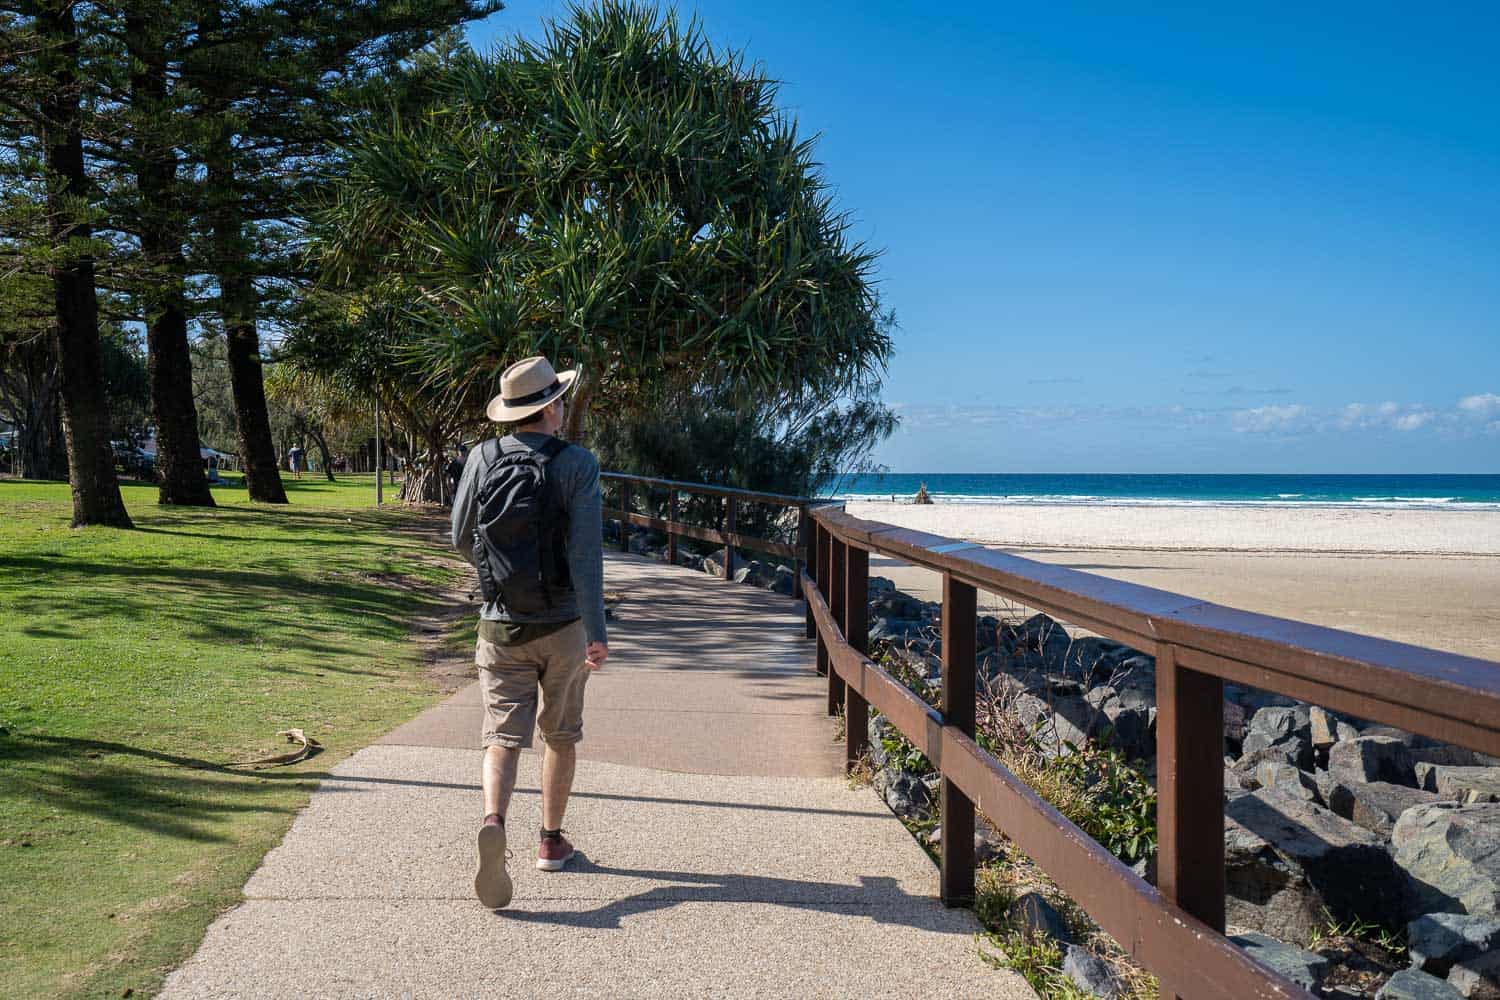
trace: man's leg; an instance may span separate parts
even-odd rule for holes
[[[489,746],[485,752],[482,769],[482,782],[484,809],[486,815],[506,816],[516,782],[520,749],[497,746]],[[568,780],[571,786],[571,767]]]
[[[543,871],[560,871],[574,855],[573,847],[561,833],[564,815],[573,784],[577,757],[577,744],[582,736],[583,697],[589,672],[582,622],[576,622],[538,642],[547,645],[547,659],[541,678],[541,711],[539,721],[545,748],[542,763],[542,836],[536,866]]]
[[[562,828],[564,815],[574,779],[576,767],[576,744],[570,743],[546,744],[542,761],[542,828],[549,830],[558,830]],[[514,770],[512,770],[512,784],[514,780]]]
[[[475,880],[476,895],[486,907],[493,909],[508,905],[513,895],[513,882],[506,867],[507,840],[504,819],[515,785],[520,749],[491,745],[486,748],[482,766],[481,783],[486,816],[477,836],[479,865]]]
[[[506,867],[506,831],[504,822],[515,786],[521,749],[529,745],[535,724],[537,704],[536,666],[523,660],[520,647],[499,646],[480,638],[475,645],[485,709],[483,740],[486,747],[481,766],[481,783],[485,820],[478,833],[479,870],[475,878],[476,895],[489,908],[505,907],[510,901],[514,886]]]

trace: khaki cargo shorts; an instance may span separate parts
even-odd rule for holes
[[[537,726],[547,744],[572,744],[581,741],[584,692],[590,670],[586,664],[586,633],[581,620],[531,642],[514,645],[499,645],[482,638],[477,639],[476,658],[485,710],[482,745],[530,749]],[[540,716],[537,709],[540,691]]]

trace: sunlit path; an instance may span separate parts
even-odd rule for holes
[[[472,839],[478,811],[478,707],[470,688],[340,765],[246,887],[246,902],[217,920],[192,960],[168,980],[164,996],[522,996],[569,993],[603,996],[1033,996],[1019,975],[990,969],[979,957],[973,914],[939,905],[935,867],[875,795],[845,782],[822,681],[812,673],[799,605],[776,595],[631,557],[609,557],[607,585],[624,593],[611,634],[611,665],[591,681],[584,757],[566,824],[581,853],[575,869],[556,875],[537,873],[528,863],[537,816],[537,755],[526,753],[512,815],[516,902],[495,914],[472,898]]]

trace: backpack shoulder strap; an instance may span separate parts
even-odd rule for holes
[[[550,461],[569,447],[569,443],[556,437],[551,437],[535,451],[546,461]]]
[[[503,453],[504,447],[503,438],[492,438],[485,441],[480,449],[482,462],[487,466],[493,465]]]

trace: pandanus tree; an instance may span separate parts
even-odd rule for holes
[[[570,409],[569,436],[578,437],[593,421],[651,414],[672,394],[705,385],[740,399],[770,394],[823,399],[879,380],[892,347],[870,279],[877,255],[850,238],[848,220],[835,209],[808,139],[776,105],[776,85],[739,54],[714,49],[696,23],[635,4],[604,3],[548,24],[540,41],[516,40],[485,57],[464,49],[422,69],[423,79],[394,107],[371,115],[345,150],[318,219],[314,249],[329,293],[378,297],[395,313],[390,362],[448,404],[465,406],[472,421],[509,363],[538,352],[585,372]]]
[[[320,396],[322,406],[338,419],[350,423],[369,413],[378,398],[389,436],[395,427],[408,434],[419,447],[422,460],[409,469],[400,494],[407,502],[445,502],[444,467],[449,444],[459,437],[476,436],[483,423],[487,388],[475,380],[433,376],[408,361],[423,328],[414,325],[411,311],[386,298],[386,289],[379,284],[365,287],[359,294],[329,294],[316,290],[299,304],[294,330],[280,352],[273,392],[300,391]]]

